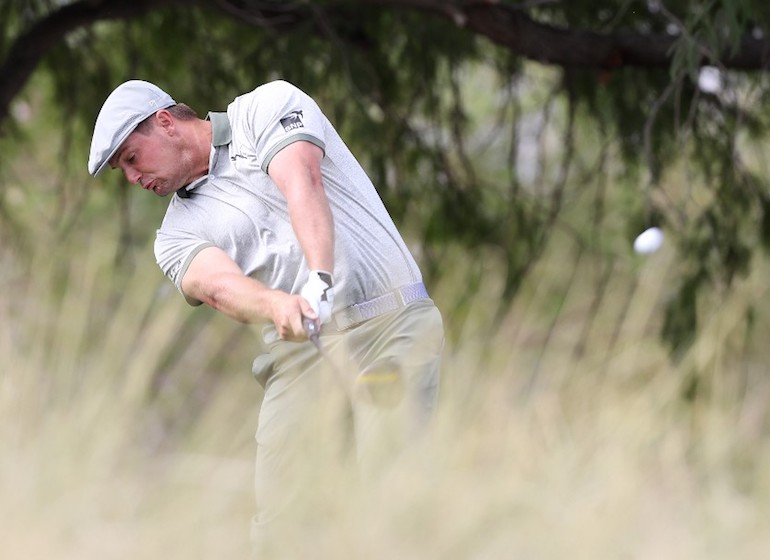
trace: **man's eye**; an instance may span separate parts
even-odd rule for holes
[[[127,159],[128,164],[129,163],[133,163],[135,160],[135,154],[132,153]]]

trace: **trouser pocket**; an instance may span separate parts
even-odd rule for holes
[[[252,372],[255,378],[264,389],[268,380],[274,369],[274,358],[268,353],[257,355],[252,364]]]

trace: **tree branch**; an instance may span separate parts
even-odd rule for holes
[[[462,11],[466,17],[464,26],[523,57],[542,62],[562,66],[611,69],[624,66],[667,67],[671,64],[672,49],[680,37],[674,35],[655,33],[645,34],[628,30],[609,33],[601,33],[588,30],[559,28],[535,21],[523,12],[505,5],[476,2],[470,4]],[[743,70],[766,70],[770,65],[770,42],[763,38],[745,37],[735,52],[723,54],[717,58],[727,68]]]
[[[666,67],[670,65],[672,49],[680,37],[661,33],[643,33],[630,30],[622,30],[606,33],[583,29],[562,28],[533,20],[524,10],[525,4],[513,6],[493,0],[358,0],[362,2],[392,8],[400,7],[421,10],[449,20],[510,50],[521,57],[559,66],[584,67],[610,69],[623,66]],[[716,56],[725,67],[740,70],[767,70],[770,66],[770,42],[767,38],[744,37],[735,51]]]
[[[53,11],[38,21],[14,41],[0,67],[3,84],[0,88],[0,126],[9,115],[11,102],[21,91],[45,54],[66,36],[70,32],[81,27],[90,25],[100,20],[123,19],[139,16],[153,9],[174,5],[190,4],[182,0],[82,0]]]
[[[558,66],[610,69],[626,66],[649,67],[666,67],[671,64],[672,50],[679,38],[675,35],[646,33],[624,30],[607,33],[584,29],[561,28],[534,20],[525,11],[527,3],[514,6],[491,0],[339,0],[326,4],[327,12],[366,4],[386,9],[406,9],[417,10],[452,22],[509,49],[518,56]],[[0,66],[0,74],[3,78],[0,88],[0,126],[8,117],[12,100],[19,94],[44,55],[73,30],[104,20],[134,18],[158,8],[207,4],[245,23],[271,29],[291,27],[314,17],[302,2],[281,5],[273,2],[247,2],[235,0],[80,0],[52,11],[15,39]],[[726,68],[742,70],[766,70],[770,65],[770,39],[746,36],[734,51],[710,54],[718,60],[709,60]]]

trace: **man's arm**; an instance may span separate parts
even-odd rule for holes
[[[309,269],[325,271],[334,274],[334,226],[331,210],[325,193],[321,175],[321,161],[324,156],[322,149],[308,141],[297,141],[285,147],[274,156],[269,166],[268,173],[286,199],[293,229],[305,256]]]
[[[199,252],[192,260],[181,282],[182,291],[187,296],[201,301],[234,319],[244,323],[254,323],[272,319],[280,337],[285,340],[303,340],[307,338],[302,321],[302,315],[315,318],[315,313],[306,300],[300,296],[269,288],[258,281],[245,275],[234,261],[218,247],[208,247]]]

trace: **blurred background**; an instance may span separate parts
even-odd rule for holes
[[[764,558],[770,544],[770,496],[768,290],[770,231],[767,52],[770,15],[764,3],[752,0],[470,1],[458,0],[195,0],[6,0],[0,4],[0,515],[0,557],[5,559],[246,558],[252,509],[253,438],[262,394],[249,369],[262,348],[258,332],[204,308],[190,308],[156,266],[151,245],[167,203],[127,183],[117,171],[92,179],[85,170],[93,122],[104,99],[117,84],[132,77],[152,81],[200,113],[223,110],[234,97],[274,78],[289,80],[313,96],[366,168],[417,258],[447,327],[440,407],[428,452],[368,487],[354,485],[346,472],[322,473],[317,495],[307,497],[324,515],[301,517],[276,536],[271,558],[755,558]],[[660,247],[635,245],[638,236],[653,226],[664,234]]]

